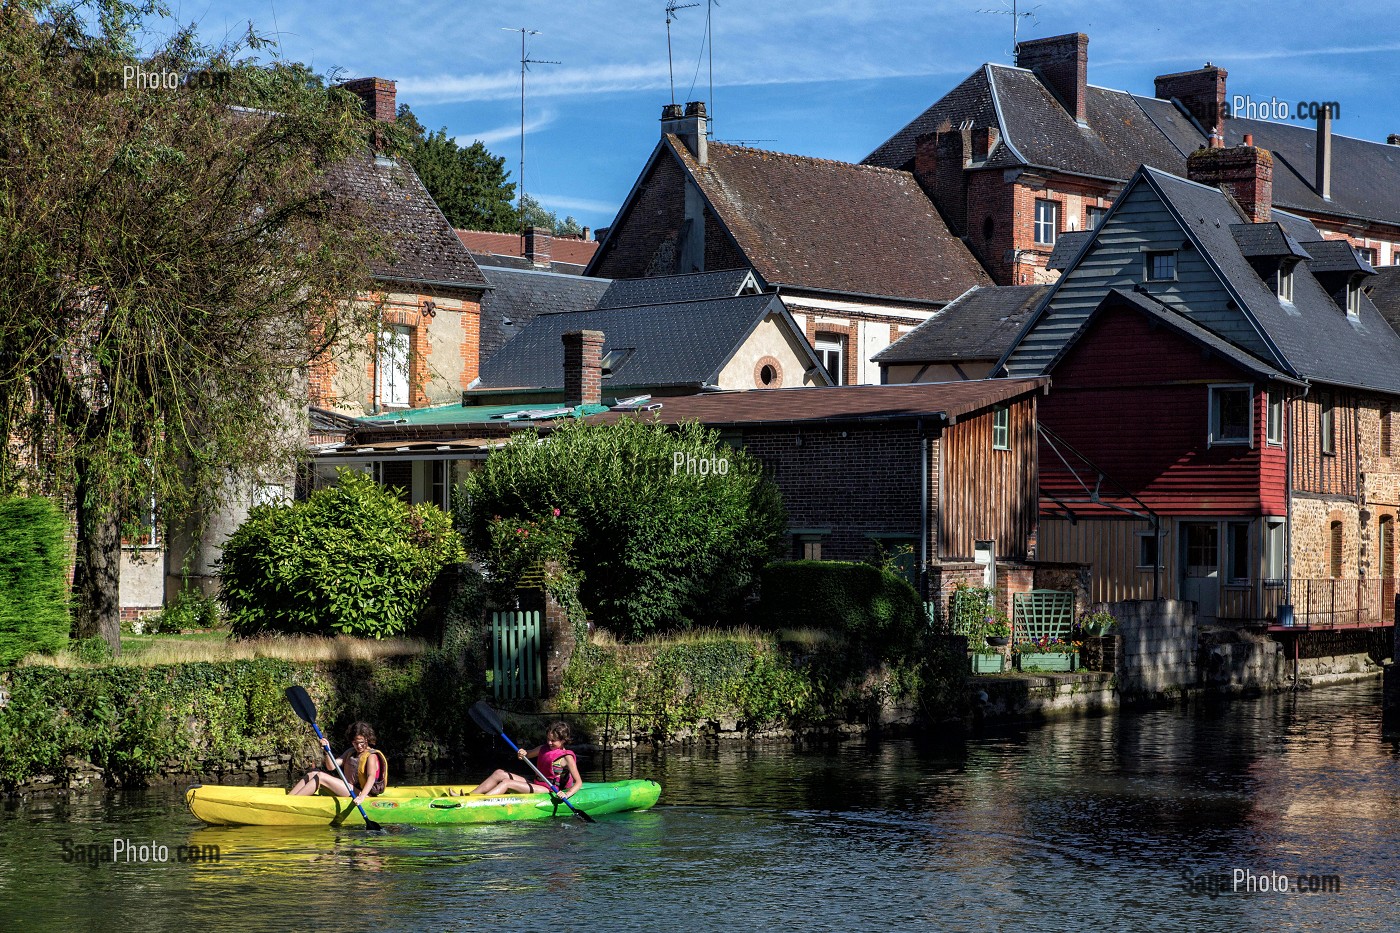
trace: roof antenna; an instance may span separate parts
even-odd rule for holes
[[[713,0],[707,0],[706,26],[708,55],[709,59],[709,96],[708,131],[711,138],[715,137],[714,123],[715,117],[713,69],[713,42],[712,19],[712,9],[717,3]]]
[[[670,80],[671,103],[675,105],[674,80],[671,35],[671,24],[676,18],[677,12],[682,9],[698,7],[699,2],[678,5],[674,0],[667,0],[665,11],[666,15],[667,42],[668,48],[668,69]]]
[[[1006,15],[1011,17],[1013,28],[1013,38],[1012,55],[1014,64],[1016,51],[1019,45],[1019,24],[1022,18],[1034,18],[1036,25],[1040,24],[1035,12],[1040,8],[1040,4],[1026,12],[1019,11],[1017,0],[1011,0],[1011,9],[983,9],[976,11],[983,14]]]
[[[529,64],[562,64],[558,61],[529,59],[526,53],[526,37],[530,35],[539,35],[541,32],[525,27],[500,27],[506,31],[519,32],[521,36],[521,108],[520,149],[518,183],[518,212],[520,216],[521,232],[522,239],[524,238],[526,221],[524,213],[524,199],[525,195],[524,178],[525,150],[525,79]]]

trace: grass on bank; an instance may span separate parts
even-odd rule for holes
[[[84,663],[68,650],[52,655],[28,655],[20,666],[44,665],[62,668],[88,668],[112,665],[145,667],[196,662],[215,662],[272,658],[300,662],[362,660],[419,655],[428,649],[425,641],[408,638],[370,640],[341,635],[333,638],[310,636],[270,636],[246,639],[233,639],[223,630],[170,635],[137,635],[122,633],[122,653],[119,658],[98,664]]]
[[[831,633],[816,629],[786,629],[775,631],[767,631],[744,626],[729,628],[694,628],[682,631],[651,635],[638,642],[623,642],[607,629],[598,628],[589,633],[589,643],[600,647],[619,648],[641,648],[650,651],[660,648],[677,645],[695,645],[722,642],[737,642],[747,644],[767,644],[776,641],[810,648],[831,641],[833,637]]]

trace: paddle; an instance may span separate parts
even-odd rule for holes
[[[477,702],[469,711],[470,716],[480,728],[503,739],[513,750],[520,752],[519,747],[505,734],[503,722],[494,710],[483,700]],[[558,788],[543,775],[531,760],[524,758],[525,762],[531,769],[550,789],[555,796],[563,801],[576,816],[588,823],[596,823],[595,819],[573,805],[567,797],[562,796]]]
[[[316,707],[304,688],[299,685],[294,685],[286,688],[285,695],[299,718],[312,725],[318,738],[324,745],[326,741],[316,721]],[[361,814],[368,829],[374,831],[383,829],[380,824],[368,818],[363,806],[357,802],[356,806]],[[348,789],[352,786],[345,776],[332,752],[330,757],[338,775]]]

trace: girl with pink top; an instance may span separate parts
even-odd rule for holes
[[[529,750],[519,749],[518,754],[521,759],[531,758],[538,759],[537,767],[560,791],[562,797],[568,797],[575,793],[582,785],[574,752],[565,747],[571,738],[571,730],[565,722],[554,722],[547,728],[545,744]],[[549,786],[499,768],[473,790],[471,794],[540,793],[549,792]]]

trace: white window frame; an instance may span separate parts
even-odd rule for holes
[[[1059,231],[1060,215],[1060,205],[1058,201],[1047,199],[1037,199],[1035,203],[1034,234],[1034,242],[1038,245],[1054,246]]]
[[[1284,438],[1284,417],[1285,409],[1283,395],[1277,391],[1270,391],[1267,396],[1267,407],[1266,442],[1272,446],[1283,446]]]
[[[1208,421],[1209,425],[1208,446],[1253,446],[1253,386],[1249,384],[1215,384],[1208,387]],[[1248,399],[1248,421],[1244,436],[1226,438],[1220,437],[1220,407],[1216,399],[1228,392],[1244,391]]]
[[[1353,277],[1347,284],[1346,312],[1349,319],[1355,320],[1359,319],[1361,306],[1362,288],[1358,277]]]
[[[1140,570],[1151,570],[1163,568],[1162,557],[1162,547],[1164,535],[1159,532],[1155,533],[1150,530],[1136,532],[1136,567]],[[1155,564],[1147,559],[1144,549],[1150,541],[1155,541],[1156,551]]]
[[[814,348],[820,361],[834,381],[837,386],[846,384],[844,367],[846,349],[845,342],[840,335],[817,336],[814,342]],[[830,363],[833,358],[835,362],[835,367]]]
[[[1280,301],[1293,305],[1294,293],[1294,263],[1285,262],[1280,264],[1277,276],[1277,293]]]
[[[992,417],[992,450],[1010,450],[1009,406],[1004,405],[993,408]]]
[[[388,325],[381,327],[377,349],[377,367],[378,383],[377,390],[381,405],[385,407],[409,407],[411,399],[410,388],[411,328],[405,325]]]
[[[1264,578],[1266,584],[1281,584],[1287,577],[1287,520],[1282,517],[1265,517],[1262,523],[1262,541],[1264,564]]]

